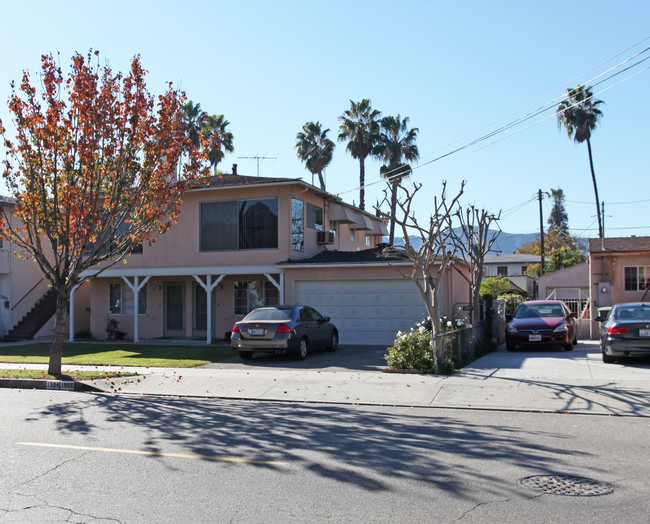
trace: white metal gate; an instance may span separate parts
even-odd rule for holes
[[[577,314],[578,334],[579,339],[590,339],[590,298],[588,292],[581,288],[556,288],[548,295],[547,299],[552,300],[562,300],[572,312]]]

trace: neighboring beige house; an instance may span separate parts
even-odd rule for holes
[[[532,265],[540,263],[541,259],[540,255],[518,254],[489,254],[485,256],[483,264],[483,277],[504,277],[508,279],[512,286],[512,291],[517,292],[525,291],[531,297],[535,297],[537,293],[535,285],[535,280],[531,277],[524,274],[527,268]]]
[[[588,300],[590,296],[589,289],[589,266],[587,262],[579,264],[544,275],[538,279],[539,298],[542,299],[548,298],[569,301],[580,299]]]
[[[629,237],[598,239],[589,239],[589,285],[591,293],[591,317],[592,321],[598,314],[598,308],[611,306],[617,303],[650,300],[650,237],[640,237],[633,236]],[[595,321],[592,325],[592,337],[598,333]]]
[[[309,303],[331,318],[340,329],[340,342],[349,344],[392,343],[397,331],[408,329],[426,317],[426,309],[414,283],[403,278],[398,269],[410,265],[403,261],[382,259],[379,247],[386,232],[386,225],[375,216],[343,202],[338,198],[299,179],[223,175],[209,178],[209,185],[185,192],[179,222],[152,246],[145,245],[139,254],[132,254],[121,262],[105,269],[88,271],[88,295],[73,293],[69,333],[73,335],[88,326],[94,338],[105,339],[107,318],[115,318],[127,338],[135,340],[168,338],[213,340],[227,338],[234,323],[255,307],[281,303]],[[442,285],[441,313],[451,315],[455,303],[467,300],[468,286],[457,273],[450,271]]]

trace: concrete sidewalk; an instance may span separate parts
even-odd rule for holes
[[[510,353],[500,350],[484,356],[451,377],[383,372],[380,368],[368,370],[334,370],[295,367],[291,369],[260,365],[247,365],[234,361],[201,368],[179,369],[144,368],[124,369],[139,372],[141,376],[89,381],[84,384],[108,393],[297,402],[503,410],[634,416],[650,417],[650,367],[647,362],[628,361],[622,364],[603,364],[597,342],[582,341],[573,352],[547,351]]]

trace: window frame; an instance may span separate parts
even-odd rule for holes
[[[109,315],[116,316],[133,316],[135,306],[134,301],[135,296],[130,286],[123,282],[109,282],[108,305]],[[146,316],[148,313],[148,301],[147,284],[141,288],[138,294],[138,316]],[[112,293],[115,286],[119,286],[119,296],[118,300],[119,306],[119,311],[114,310],[112,302],[113,298]]]
[[[318,231],[324,231],[324,223],[323,208],[307,202],[306,209],[306,226],[311,229]]]
[[[223,200],[200,202],[199,207],[199,252],[239,251],[261,249],[279,249],[279,198],[275,196],[267,197]],[[253,238],[247,237],[245,233],[246,224],[242,224],[239,219],[243,206],[248,207],[257,203],[265,203],[269,210],[274,216],[274,224],[266,224],[271,230],[263,236],[267,239],[268,245],[248,247],[247,244],[252,243]],[[216,237],[211,238],[204,234],[204,211],[211,207],[225,206],[229,204],[234,206],[234,213],[232,209],[229,217],[234,217],[235,223],[228,222],[225,228],[235,228],[226,230],[228,236]],[[224,247],[219,246],[221,240]]]
[[[650,287],[650,266],[624,266],[624,290],[633,292],[644,291]],[[634,273],[633,282],[630,274],[633,269]]]
[[[279,291],[268,279],[259,279],[255,280],[238,280],[233,283],[233,315],[244,316],[257,308],[261,307],[279,305]],[[249,287],[238,289],[238,285],[244,284],[247,285],[253,282],[258,284],[262,283],[261,288],[262,292],[261,303],[251,304],[249,291]],[[244,291],[245,304],[238,303],[238,292]],[[257,286],[259,290],[261,286]]]
[[[293,251],[297,251],[304,252],[305,223],[305,202],[296,198],[292,198],[291,213],[291,248]],[[301,207],[300,213],[301,217],[297,218],[297,210],[295,206],[299,203]]]

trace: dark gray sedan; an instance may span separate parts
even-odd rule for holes
[[[330,318],[322,315],[312,307],[299,305],[278,305],[255,309],[234,325],[231,336],[231,347],[238,351],[242,359],[250,359],[254,352],[294,352],[297,359],[304,359],[310,349],[326,349],[334,352],[338,346],[339,335],[335,326],[330,322]]]
[[[650,303],[621,303],[613,306],[607,319],[601,316],[595,319],[601,322],[601,335],[600,339],[603,363],[613,363],[616,357],[650,356]]]

